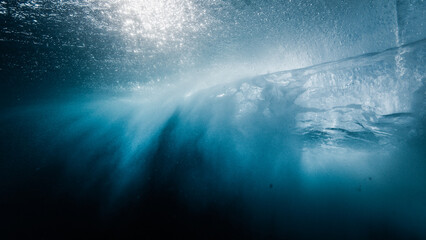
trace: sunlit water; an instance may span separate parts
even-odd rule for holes
[[[73,234],[79,235],[86,231],[96,237],[155,237],[171,234],[196,237],[303,238],[387,239],[426,238],[426,166],[425,133],[426,119],[425,58],[426,44],[422,30],[414,31],[409,22],[414,20],[391,10],[396,6],[410,13],[417,10],[402,1],[372,4],[370,11],[382,9],[380,17],[369,15],[370,28],[363,29],[342,9],[359,10],[372,2],[331,6],[291,2],[271,4],[248,1],[145,1],[111,0],[53,2],[51,7],[68,13],[56,22],[85,19],[82,27],[102,32],[91,36],[105,41],[104,35],[124,41],[111,50],[104,41],[87,46],[91,42],[75,32],[76,39],[65,35],[66,42],[37,36],[30,26],[41,21],[56,21],[56,15],[41,16],[47,6],[38,1],[28,1],[12,14],[14,21],[23,21],[29,34],[9,35],[20,26],[9,24],[3,28],[4,58],[15,55],[4,46],[18,46],[54,44],[60,56],[57,62],[52,52],[36,47],[34,58],[6,61],[2,77],[10,80],[3,85],[4,96],[18,96],[16,101],[6,98],[0,119],[1,181],[1,204],[5,206],[3,224],[11,235],[21,225],[30,230],[22,235],[51,238],[77,228]],[[26,83],[13,69],[32,62],[22,69],[32,75]],[[34,82],[39,83],[42,89],[39,98],[18,102],[37,91]],[[266,24],[271,41],[256,38]],[[258,8],[266,8],[267,17],[279,22],[269,25]],[[322,32],[308,25],[321,20],[326,16],[320,27],[327,29]],[[337,19],[345,20],[347,31],[338,28]],[[70,81],[71,85],[59,85],[55,76]],[[0,14],[8,15],[6,2],[1,2]],[[365,30],[363,37],[349,34],[352,30]],[[298,24],[294,12],[299,13],[306,22]],[[48,74],[49,63],[56,69],[66,69]],[[277,40],[291,43],[284,46],[273,45]],[[33,10],[36,21],[27,21]],[[320,11],[323,15],[312,15],[310,11]],[[306,28],[309,34],[295,34]],[[283,27],[289,34],[280,34]],[[20,84],[27,86],[18,91]],[[96,47],[102,50],[97,56]]]

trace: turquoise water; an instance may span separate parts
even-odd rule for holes
[[[5,237],[52,238],[67,236],[105,238],[157,238],[166,236],[200,238],[236,238],[417,239],[426,238],[424,225],[426,221],[425,78],[424,1],[418,1],[303,1],[115,1],[21,1],[0,3],[1,29],[1,82],[0,151],[1,204],[4,214],[1,228]]]

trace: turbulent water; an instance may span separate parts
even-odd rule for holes
[[[166,236],[199,238],[382,239],[426,239],[426,113],[424,1],[303,1],[178,1],[33,1],[0,2],[1,32],[1,79],[0,176],[1,236],[11,240],[19,237],[36,238],[92,237],[99,238],[158,238]]]

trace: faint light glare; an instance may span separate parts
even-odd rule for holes
[[[141,38],[153,41],[158,46],[171,42],[184,42],[186,37],[194,33],[206,28],[207,22],[202,19],[206,12],[199,10],[192,0],[110,0],[111,6],[113,6],[116,18],[112,18],[121,27],[120,31],[133,38]],[[176,46],[181,46],[181,44],[176,44]]]

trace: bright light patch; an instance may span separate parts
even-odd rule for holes
[[[189,35],[197,32],[205,28],[207,24],[203,19],[205,12],[200,10],[191,0],[110,0],[109,2],[112,9],[115,13],[111,20],[119,24],[120,30],[127,36],[135,38],[141,38],[155,42],[158,47],[171,42],[176,43],[183,43]],[[176,44],[177,48],[182,45]]]

